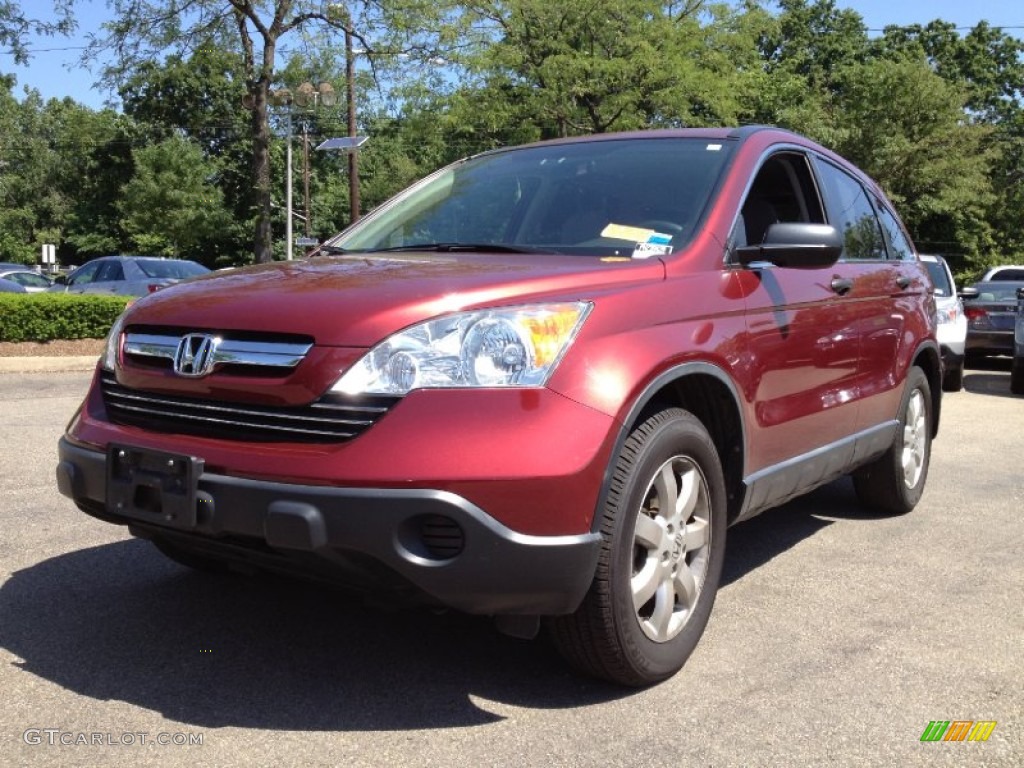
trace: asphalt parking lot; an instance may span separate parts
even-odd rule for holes
[[[683,671],[662,685],[638,692],[618,689],[572,675],[543,641],[528,643],[501,637],[486,620],[382,605],[367,607],[327,590],[286,581],[193,574],[120,530],[82,515],[56,489],[53,477],[57,439],[85,391],[89,374],[0,374],[0,523],[0,765],[700,766],[1021,766],[1024,760],[1024,398],[1010,396],[1006,370],[967,371],[965,391],[947,396],[925,497],[914,513],[898,518],[877,518],[859,509],[845,480],[730,530],[724,582],[705,637]],[[920,742],[927,725],[933,721],[995,721],[986,742]]]

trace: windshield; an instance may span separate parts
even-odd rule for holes
[[[583,142],[521,148],[479,156],[447,167],[403,193],[330,244],[335,248],[361,252],[397,249],[471,247],[481,250],[519,250],[606,256],[647,257],[671,252],[689,241],[730,154],[730,143],[705,139],[667,137]]]

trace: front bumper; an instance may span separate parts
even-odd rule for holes
[[[394,590],[469,613],[492,615],[557,615],[572,612],[584,597],[595,571],[600,541],[599,533],[543,536],[525,534],[510,530],[464,497],[440,489],[350,488],[285,483],[235,477],[203,471],[195,478],[197,506],[186,525],[167,525],[159,500],[122,512],[108,497],[108,458],[105,452],[75,444],[65,437],[59,441],[58,489],[86,512],[106,521],[129,525],[132,533],[148,538],[158,538],[209,557],[319,577],[367,591]],[[445,544],[437,547],[438,530]]]

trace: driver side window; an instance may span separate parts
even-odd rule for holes
[[[99,267],[99,263],[93,263],[84,265],[76,271],[74,275],[68,282],[73,285],[83,285],[88,284],[94,281]]]
[[[825,219],[822,205],[806,156],[795,152],[780,152],[767,159],[758,172],[743,204],[732,233],[732,241],[735,247],[761,244],[770,226],[778,222],[824,223]]]

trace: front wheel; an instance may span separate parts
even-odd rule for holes
[[[898,416],[897,428],[892,445],[880,458],[857,471],[853,476],[855,489],[861,502],[878,510],[892,514],[903,514],[913,509],[923,493],[929,467],[932,430],[931,415],[932,403],[928,379],[920,368],[912,367],[908,374]]]
[[[706,626],[718,587],[724,555],[726,523],[724,479],[718,454],[704,426],[688,412],[673,408],[656,413],[633,430],[616,461],[607,500],[601,513],[602,546],[594,581],[584,601],[574,614],[549,620],[549,629],[557,647],[570,663],[586,673],[624,685],[641,686],[664,680],[680,669],[695,648]]]

